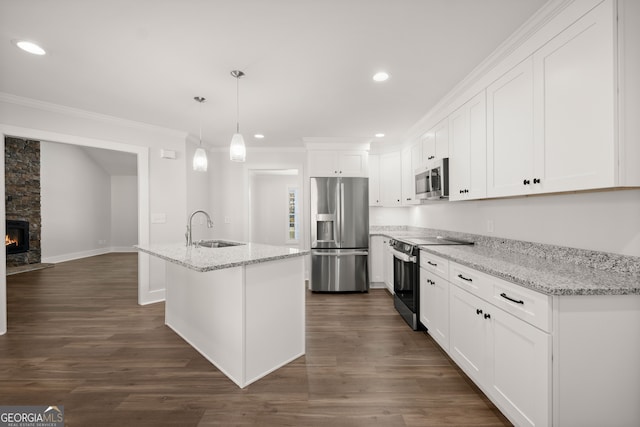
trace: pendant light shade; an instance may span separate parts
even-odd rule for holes
[[[193,159],[193,170],[196,171],[206,172],[208,165],[208,161],[206,153],[202,147],[198,147],[195,152]]]
[[[246,157],[246,150],[243,137],[240,133],[235,133],[232,138],[230,146],[230,160],[238,162],[244,162]]]
[[[207,100],[203,97],[194,97],[194,100],[200,103],[200,116],[199,139],[199,145],[195,152],[193,159],[193,171],[207,172],[208,162],[207,156],[205,151],[202,147],[202,104]]]
[[[244,140],[242,136],[239,131],[239,79],[246,74],[239,70],[232,70],[231,75],[236,78],[237,86],[237,122],[236,133],[233,135],[230,146],[230,160],[238,162],[245,162],[246,156],[246,150]]]

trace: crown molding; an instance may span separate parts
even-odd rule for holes
[[[438,114],[449,109],[463,94],[471,89],[478,81],[511,55],[515,51],[529,40],[554,18],[576,0],[551,0],[546,3],[502,43],[486,58],[476,67],[405,133],[404,141],[410,140],[417,137],[426,131],[427,125],[434,125],[440,120],[446,117],[438,117]],[[458,104],[453,106],[457,108]]]
[[[141,122],[134,121],[117,117],[75,108],[11,94],[4,92],[0,92],[0,102],[17,105],[20,106],[54,113],[76,118],[91,120],[127,128],[162,134],[169,137],[187,139],[187,132]]]

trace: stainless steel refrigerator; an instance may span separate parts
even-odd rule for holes
[[[369,288],[368,271],[369,223],[368,178],[351,178],[313,177],[311,181],[310,191],[311,207],[311,290],[315,292],[367,292]]]

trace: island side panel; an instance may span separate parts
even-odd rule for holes
[[[576,296],[557,296],[554,306],[553,369],[554,390],[553,394],[554,426],[640,426],[640,359],[640,295],[580,295]]]
[[[199,272],[171,263],[166,263],[167,278],[165,312],[165,323],[240,387],[244,387],[243,362],[243,267],[230,268],[205,272]]]
[[[284,365],[305,354],[305,302],[304,257],[296,257],[246,266],[246,370],[246,384],[253,382]]]

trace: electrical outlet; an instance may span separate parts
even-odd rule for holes
[[[487,232],[492,233],[494,232],[494,221],[492,220],[487,220]]]
[[[227,216],[225,216],[224,219],[224,223],[226,224],[230,224],[231,222],[231,218]]]

